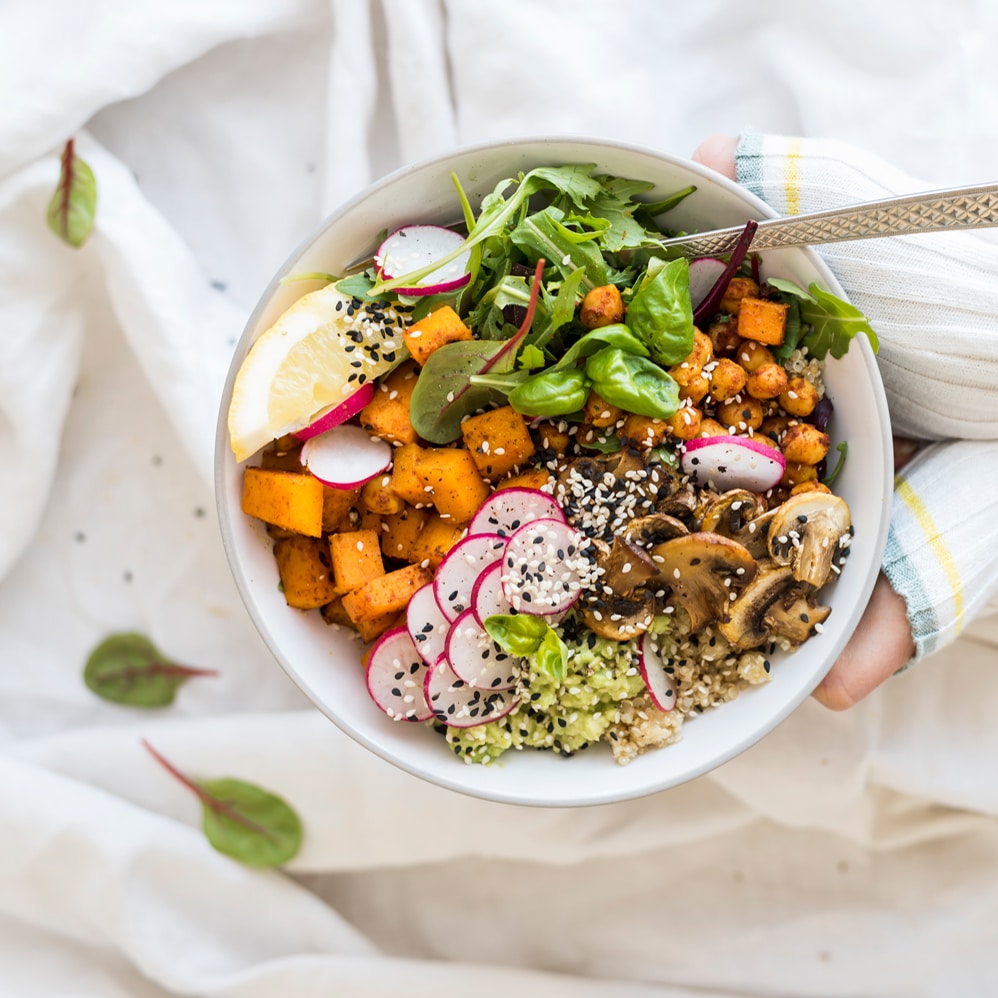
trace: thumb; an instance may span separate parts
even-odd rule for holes
[[[730,136],[714,136],[701,143],[692,156],[693,160],[733,180],[736,180],[735,157],[738,138]]]

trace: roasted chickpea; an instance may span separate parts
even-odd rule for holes
[[[720,302],[720,310],[731,315],[736,315],[740,308],[741,300],[746,297],[757,297],[759,293],[759,286],[752,278],[736,277],[731,279]]]
[[[746,387],[748,394],[757,399],[770,399],[778,397],[787,387],[788,379],[785,369],[777,363],[759,365],[748,377]]]
[[[821,492],[827,494],[831,494],[831,489],[820,481],[814,480],[809,480],[795,485],[790,491],[791,496],[806,492]]]
[[[701,421],[699,437],[729,436],[727,428],[713,418],[705,417]]]
[[[757,370],[761,366],[776,363],[775,357],[766,346],[753,340],[743,340],[737,350],[734,359],[750,374]]]
[[[741,339],[737,331],[737,322],[730,320],[714,322],[708,329],[707,333],[711,340],[715,356],[731,355],[735,352],[741,343]]]
[[[819,397],[817,389],[809,382],[801,376],[794,376],[789,379],[786,390],[779,395],[779,403],[784,410],[791,415],[801,417],[809,415],[818,403]]]
[[[620,292],[615,285],[604,285],[592,289],[584,296],[580,310],[580,321],[585,328],[593,329],[621,322],[624,317],[625,311],[623,302]]]
[[[571,436],[568,432],[568,423],[541,422],[533,431],[534,438],[538,446],[546,450],[552,450],[559,454],[563,454],[567,452],[571,444]]]
[[[652,418],[635,414],[626,415],[620,434],[622,438],[636,447],[650,449],[659,445],[665,440],[668,433],[668,426],[667,421]]]
[[[710,338],[698,330],[694,331],[694,344],[690,354],[679,363],[670,368],[668,372],[679,385],[686,386],[701,375],[703,367],[713,359],[713,350]]]
[[[675,439],[686,440],[694,439],[700,435],[700,431],[702,419],[702,412],[696,407],[684,405],[680,407],[674,415],[665,421],[669,435]]]
[[[764,416],[762,403],[758,400],[743,396],[736,397],[718,404],[716,411],[716,419],[723,425],[729,428],[730,433],[744,433],[750,428],[756,430],[761,426]]]
[[[817,469],[815,465],[799,463],[788,461],[782,478],[781,483],[786,486],[791,488],[802,483],[817,480]]]
[[[702,372],[697,377],[690,380],[688,384],[680,386],[679,393],[680,399],[688,399],[695,405],[701,402],[711,389],[711,382]]]
[[[781,442],[784,435],[791,426],[797,425],[798,421],[789,416],[771,415],[765,418],[758,431],[757,435],[763,435],[779,444]]]
[[[720,402],[730,399],[742,392],[746,385],[747,375],[744,369],[734,361],[728,358],[719,358],[713,368],[711,374],[711,396],[715,401]]]
[[[781,442],[781,446],[786,459],[795,463],[816,465],[827,456],[830,445],[830,439],[828,434],[821,431],[816,427],[807,423],[800,423],[788,429]]]
[[[618,407],[605,401],[595,392],[591,391],[587,399],[584,409],[587,422],[594,427],[600,428],[612,426],[622,417],[623,411]]]
[[[777,450],[781,449],[775,441],[761,433],[753,433],[752,439],[757,442],[772,449]]]

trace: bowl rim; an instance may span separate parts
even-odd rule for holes
[[[296,672],[279,649],[279,644],[255,606],[248,581],[235,568],[237,561],[232,510],[226,499],[226,462],[234,460],[228,446],[227,412],[238,363],[256,326],[293,265],[353,208],[409,174],[448,164],[458,156],[531,146],[541,155],[544,147],[571,144],[597,151],[604,149],[650,157],[695,174],[737,196],[756,219],[779,217],[777,212],[746,188],[698,162],[638,144],[582,135],[526,135],[456,146],[447,152],[402,165],[356,192],[316,224],[287,256],[257,300],[234,347],[219,403],[214,452],[214,483],[216,511],[224,552],[243,605],[272,656],[315,708],[352,739],[383,760],[409,774],[446,789],[491,802],[534,807],[571,807],[594,806],[638,799],[688,783],[734,759],[775,730],[809,697],[813,687],[788,698],[782,706],[725,751],[688,768],[681,778],[650,779],[642,787],[548,799],[535,794],[476,788],[449,776],[446,766],[443,772],[431,771],[399,754],[386,751],[371,738],[329,709],[305,677]],[[871,379],[885,457],[891,454],[891,426],[887,402],[875,357],[866,336],[856,337],[850,348],[860,350]],[[883,461],[883,496],[874,550],[879,565],[885,549],[890,520],[893,473],[889,460]],[[849,300],[832,271],[809,246],[796,248],[835,295]],[[868,605],[878,572],[870,572],[858,592],[859,616]],[[827,655],[825,668],[814,675],[816,686],[841,654],[849,634],[841,636],[838,647]]]

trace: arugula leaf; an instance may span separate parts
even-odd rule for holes
[[[131,631],[111,635],[98,644],[89,655],[84,670],[84,682],[89,689],[102,698],[116,703],[145,708],[156,708],[171,704],[180,686],[193,677],[218,675],[215,670],[189,667],[172,662],[145,636]]]
[[[572,231],[562,224],[563,213],[552,205],[542,211],[530,215],[510,233],[511,242],[526,253],[528,260],[535,261],[540,257],[550,261],[566,279],[577,269],[583,269],[581,284],[585,291],[606,283],[607,274],[605,261],[599,248],[593,240],[594,233],[580,234]]]
[[[843,441],[835,447],[839,454],[835,467],[826,476],[822,481],[823,484],[830,487],[838,477],[842,470],[846,459],[848,448],[847,442]]]
[[[520,352],[518,363],[519,370],[535,370],[544,366],[546,362],[545,356],[542,350],[532,344],[526,344]]]
[[[70,139],[66,142],[60,161],[60,175],[57,187],[48,205],[46,220],[51,231],[70,246],[77,248],[84,244],[94,228],[97,202],[97,191],[96,180],[90,166],[75,153],[74,140]]]
[[[667,262],[657,259],[651,261],[645,275],[635,291],[627,310],[627,326],[649,349],[654,360],[663,365],[679,364],[692,351],[694,340],[694,323],[689,287],[689,263],[684,257]]]

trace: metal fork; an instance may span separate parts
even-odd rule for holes
[[[998,226],[998,184],[984,184],[887,198],[820,212],[788,216],[760,221],[751,243],[752,251],[919,233]],[[664,239],[662,246],[679,248],[684,256],[716,256],[731,252],[744,230],[744,225]]]

